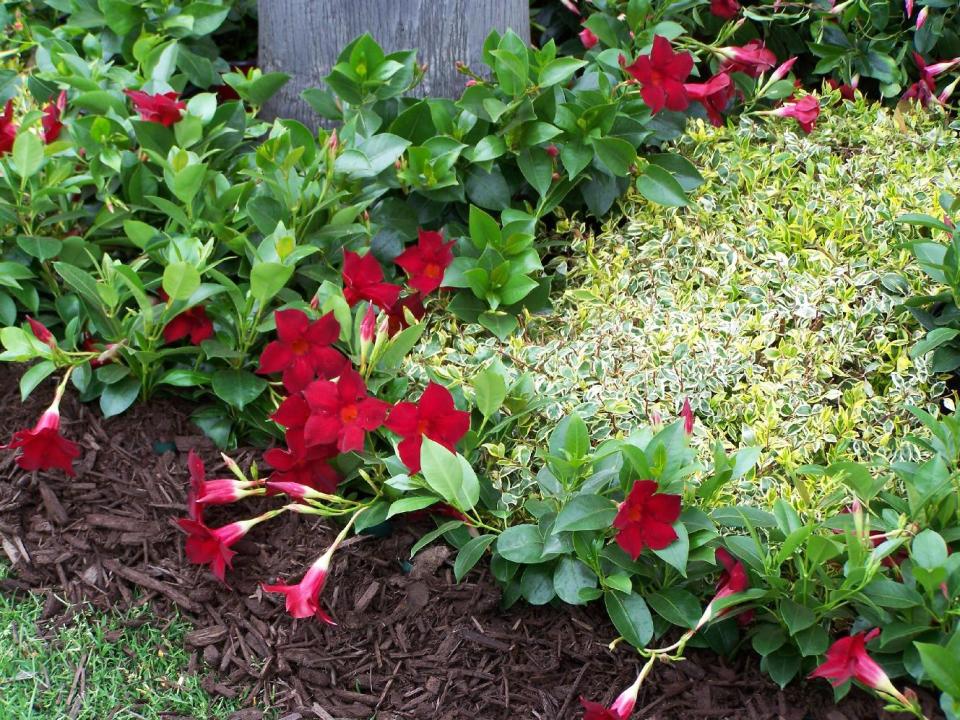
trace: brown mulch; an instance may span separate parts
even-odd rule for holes
[[[13,578],[0,582],[0,593],[31,591],[47,594],[44,621],[68,612],[54,596],[107,609],[150,603],[161,618],[175,606],[196,627],[186,638],[192,652],[189,670],[200,674],[209,693],[238,699],[248,706],[235,720],[258,720],[267,700],[284,720],[346,718],[475,720],[580,718],[578,695],[609,701],[633,680],[639,657],[624,646],[612,653],[605,646],[616,634],[597,605],[587,608],[518,606],[501,612],[498,589],[482,566],[457,585],[452,577],[450,550],[436,544],[407,562],[417,530],[401,526],[388,538],[353,537],[337,554],[324,599],[338,626],[289,619],[278,596],[262,594],[257,583],[277,578],[296,579],[333,536],[323,520],[288,514],[257,528],[239,544],[229,589],[184,559],[182,537],[172,520],[185,514],[185,452],[194,447],[206,458],[211,475],[223,469],[216,452],[188,421],[188,408],[166,399],[135,408],[121,417],[103,421],[95,407],[80,405],[68,396],[63,407],[65,433],[84,447],[75,479],[59,473],[25,473],[14,465],[12,452],[0,453],[0,542],[14,564]],[[683,663],[658,667],[642,691],[635,716],[639,720],[723,720],[871,720],[888,717],[876,701],[858,690],[837,707],[826,683],[795,683],[783,692],[760,673],[750,652],[730,660],[699,652]],[[13,369],[0,368],[0,442],[36,419],[50,394],[41,389],[22,407]],[[257,502],[220,511],[222,521],[254,514]],[[250,451],[237,454],[242,465],[256,456]],[[929,716],[938,718],[928,695]]]

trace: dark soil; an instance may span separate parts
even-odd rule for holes
[[[64,433],[84,447],[75,479],[59,473],[24,473],[13,462],[13,453],[0,453],[0,541],[14,565],[14,578],[0,583],[0,592],[46,593],[44,621],[70,615],[55,596],[105,609],[150,603],[161,618],[175,607],[196,626],[186,639],[192,652],[189,670],[200,674],[209,693],[239,698],[248,707],[236,720],[257,720],[263,708],[275,708],[284,720],[346,718],[476,720],[523,718],[554,720],[580,717],[578,695],[608,702],[632,681],[639,666],[637,655],[624,646],[612,653],[605,645],[616,635],[599,607],[498,608],[499,592],[486,570],[476,570],[460,585],[453,581],[449,549],[438,545],[421,552],[411,565],[407,562],[417,529],[400,526],[388,539],[352,538],[339,552],[323,599],[339,624],[336,628],[286,617],[279,596],[260,593],[260,580],[296,579],[327,544],[333,529],[320,520],[288,514],[251,532],[238,546],[229,589],[184,558],[182,536],[172,520],[185,514],[185,452],[196,447],[213,473],[222,468],[217,453],[189,422],[187,407],[161,400],[105,422],[94,407],[81,406],[68,397],[63,405]],[[643,720],[743,718],[747,720],[864,720],[888,717],[875,700],[857,690],[838,707],[826,682],[796,683],[783,692],[760,673],[750,652],[729,661],[703,652],[680,664],[658,667],[643,688],[634,717]],[[48,398],[43,387],[22,407],[13,371],[0,369],[0,437],[4,442],[16,428],[33,424]],[[223,520],[251,516],[258,508],[254,504],[221,510]],[[255,454],[240,452],[241,465]],[[928,695],[929,717],[937,717]]]

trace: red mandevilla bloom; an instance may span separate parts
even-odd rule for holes
[[[866,633],[858,633],[838,640],[827,650],[825,661],[809,674],[810,678],[819,677],[828,679],[835,688],[850,680],[854,679],[871,688],[895,696],[900,695],[882,668],[867,653],[865,645],[881,633],[878,628]]]
[[[828,78],[826,82],[831,89],[835,90],[839,90],[841,98],[850,101],[855,101],[855,91],[858,85],[858,77],[855,77],[850,84],[845,83],[841,83],[837,80],[833,78]]]
[[[820,106],[819,101],[815,96],[808,95],[801,98],[797,102],[788,103],[773,111],[774,114],[781,117],[790,117],[795,119],[799,124],[805,133],[810,133],[813,129],[820,112]]]
[[[46,144],[50,144],[58,139],[63,128],[62,115],[66,108],[67,95],[65,89],[59,95],[56,101],[51,102],[46,105],[43,111],[42,124],[42,133],[43,139]]]
[[[366,433],[383,426],[390,404],[368,396],[362,377],[355,370],[347,369],[336,382],[321,380],[311,383],[304,392],[311,413],[303,429],[307,446],[335,444],[340,452],[358,451],[362,450]]]
[[[683,111],[689,106],[689,100],[683,85],[693,67],[693,59],[691,54],[686,52],[675,53],[668,39],[658,35],[654,38],[651,54],[639,56],[631,65],[626,65],[626,58],[620,55],[620,63],[624,70],[637,82],[641,85],[641,95],[653,114],[657,113],[665,107],[673,111]]]
[[[678,535],[672,526],[677,520],[681,511],[681,496],[657,493],[658,485],[654,480],[642,480],[635,482],[628,496],[620,506],[612,525],[619,530],[616,536],[616,543],[636,561],[646,546],[654,550],[664,549],[677,539]]]
[[[417,321],[421,320],[425,315],[425,308],[423,304],[423,296],[419,293],[415,293],[399,299],[386,312],[388,320],[388,327],[387,331],[389,336],[393,336],[404,329],[409,326],[405,311],[409,311],[410,315]]]
[[[13,101],[9,100],[6,104],[3,114],[0,117],[0,156],[1,156],[11,151],[18,131],[18,125],[13,122]]]
[[[269,418],[279,425],[289,430],[298,428],[302,430],[306,423],[310,415],[310,409],[302,393],[287,396],[280,404],[277,409]]]
[[[168,127],[178,122],[182,116],[182,112],[186,110],[186,103],[179,101],[179,94],[174,92],[152,95],[141,91],[125,90],[125,94],[130,97],[141,119],[145,121],[159,123]]]
[[[697,630],[710,621],[715,617],[714,604],[724,598],[745,591],[749,586],[749,578],[742,562],[734,559],[725,548],[717,548],[715,555],[716,559],[724,566],[724,570],[720,574],[715,595],[705,609],[696,627]],[[725,609],[719,613],[720,617],[729,611]]]
[[[724,58],[721,64],[721,71],[728,72],[741,72],[756,78],[776,65],[777,59],[774,53],[766,48],[760,40],[753,40],[742,46],[736,46],[720,48],[717,52]]]
[[[590,29],[586,27],[578,34],[582,44],[587,51],[598,45],[599,39]]]
[[[192,563],[209,565],[212,572],[220,581],[224,583],[226,569],[232,566],[232,559],[236,553],[229,548],[242,538],[261,518],[234,522],[219,528],[210,528],[202,521],[180,518],[177,523],[188,535],[185,545],[186,558]]]
[[[202,306],[194,306],[177,315],[163,328],[163,335],[166,343],[172,343],[188,337],[191,344],[198,345],[214,335],[214,327],[205,310]]]
[[[16,459],[17,465],[24,470],[33,471],[57,468],[62,470],[69,476],[75,475],[72,463],[80,454],[79,446],[59,434],[60,417],[59,406],[62,390],[58,390],[57,395],[51,405],[42,415],[34,428],[19,430],[15,432],[9,444],[0,447],[0,449],[17,449],[22,450]]]
[[[608,708],[599,703],[590,701],[581,696],[580,702],[584,709],[584,720],[626,720],[632,713],[636,702],[643,676],[638,676],[633,685],[621,693],[610,707]]]
[[[407,249],[395,259],[396,264],[406,271],[409,277],[409,285],[423,294],[428,294],[439,288],[443,280],[445,270],[453,262],[453,254],[451,250],[454,241],[444,242],[442,234],[438,232],[419,230],[417,245]]]
[[[685,83],[684,87],[689,99],[700,102],[705,109],[712,124],[719,127],[723,125],[723,117],[722,113],[726,108],[735,91],[732,81],[727,73],[719,73],[703,83]]]
[[[257,373],[264,374],[282,372],[283,384],[289,392],[299,392],[318,376],[327,379],[338,376],[347,363],[346,357],[330,346],[340,337],[340,326],[331,311],[316,321],[311,322],[305,313],[296,309],[275,311],[275,316],[278,339],[269,343],[262,352]]]
[[[332,618],[320,607],[319,598],[326,580],[334,548],[332,547],[310,566],[299,584],[293,585],[280,583],[273,585],[262,584],[263,591],[273,593],[283,593],[286,597],[286,610],[294,618],[316,617],[327,624],[336,625]]]
[[[223,478],[203,482],[195,502],[201,505],[215,505],[230,504],[246,497],[265,494],[263,489],[257,481],[242,481],[231,478]]]
[[[351,307],[363,300],[369,301],[386,310],[396,303],[401,289],[399,285],[383,282],[383,269],[372,254],[362,256],[350,251],[344,251],[344,256],[342,273],[344,296]]]
[[[327,494],[335,493],[341,478],[328,461],[336,457],[338,453],[336,446],[330,444],[307,447],[304,440],[304,432],[302,428],[293,428],[285,434],[287,449],[273,448],[265,452],[263,456],[264,461],[275,469],[270,478],[271,484],[282,483],[293,483],[311,488]]]
[[[710,9],[711,13],[716,16],[728,20],[737,16],[740,11],[740,3],[736,0],[711,0]]]
[[[413,474],[421,470],[421,448],[424,435],[453,452],[458,441],[466,434],[470,426],[470,413],[455,409],[452,395],[445,387],[431,382],[424,391],[418,403],[406,402],[398,403],[391,412],[386,422],[386,427],[403,438],[398,447],[399,457]]]

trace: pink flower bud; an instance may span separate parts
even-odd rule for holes
[[[683,419],[684,427],[684,432],[688,435],[692,434],[694,426],[695,419],[689,399],[685,399],[681,411],[681,418]]]
[[[928,18],[929,11],[928,7],[924,6],[920,11],[917,16],[916,21],[916,30],[920,30],[926,22]]]
[[[43,343],[52,348],[56,348],[56,340],[52,334],[43,324],[28,315],[26,319],[35,337]]]
[[[779,81],[788,75],[798,58],[795,56],[789,59],[776,68],[772,74],[770,80],[773,82]]]
[[[552,158],[556,158],[559,154],[559,150],[556,145],[552,144],[546,147],[545,149],[548,155]]]
[[[373,341],[375,333],[376,314],[372,303],[367,306],[365,314],[360,327],[360,341],[368,343]]]
[[[472,87],[477,85],[478,84],[477,80],[476,80],[472,78],[468,80],[467,80],[465,84],[465,87]]]
[[[251,481],[240,481],[230,478],[209,480],[203,482],[196,502],[208,505],[228,504],[252,495],[262,495],[265,491],[258,483]]]
[[[589,50],[596,46],[599,41],[599,39],[590,29],[585,27],[579,34],[579,37],[585,49]]]
[[[904,0],[904,5],[906,17],[909,19],[913,16],[914,6],[914,0]]]

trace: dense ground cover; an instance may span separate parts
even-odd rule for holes
[[[919,234],[895,220],[904,213],[933,211],[939,189],[956,182],[954,158],[960,141],[947,118],[917,114],[904,116],[861,101],[832,107],[813,136],[795,134],[779,126],[744,123],[736,127],[693,129],[679,147],[706,178],[690,208],[660,209],[637,197],[629,197],[601,233],[577,222],[560,224],[558,231],[570,237],[574,255],[565,259],[565,288],[552,313],[531,317],[505,353],[500,343],[468,328],[440,323],[420,350],[439,379],[462,382],[491,360],[509,366],[515,374],[528,373],[538,395],[551,400],[542,416],[555,422],[572,409],[584,417],[597,439],[633,432],[656,414],[669,419],[688,397],[701,420],[693,442],[703,450],[719,439],[729,448],[755,444],[764,448],[760,474],[772,500],[786,489],[776,479],[804,464],[847,459],[916,459],[918,450],[900,441],[919,424],[904,408],[911,404],[935,412],[947,390],[943,377],[931,374],[929,358],[911,359],[908,352],[924,331],[905,317],[901,304],[924,285],[905,243]],[[533,479],[528,460],[553,428],[538,415],[513,436],[510,455],[502,460],[501,471],[520,487]]]

